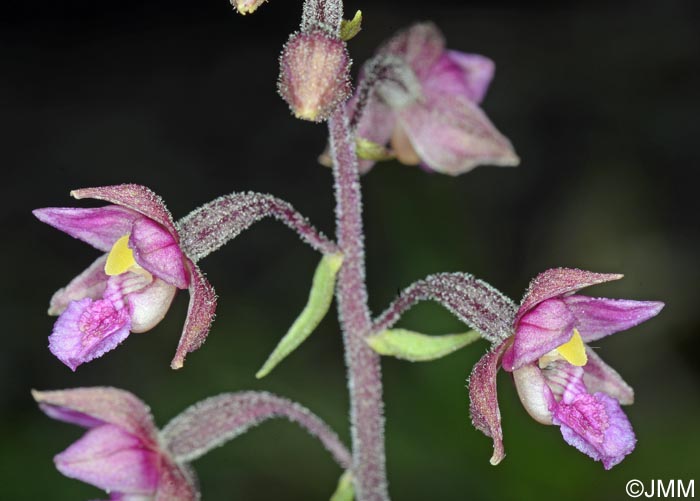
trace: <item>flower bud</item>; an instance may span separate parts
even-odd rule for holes
[[[231,0],[232,5],[240,14],[245,15],[253,12],[263,3],[268,0]]]
[[[278,84],[278,92],[289,105],[294,115],[301,119],[318,122],[325,120],[349,95],[351,91],[349,72],[351,62],[348,55],[345,44],[342,40],[329,35],[321,30],[316,30],[309,32],[295,33],[290,38],[283,50],[280,60],[280,74]]]

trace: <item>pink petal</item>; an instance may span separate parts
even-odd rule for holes
[[[472,422],[475,427],[486,435],[493,438],[494,451],[490,461],[495,466],[505,457],[501,424],[501,418],[497,396],[497,373],[500,363],[500,359],[509,341],[504,341],[497,347],[483,356],[473,369],[468,382],[470,398],[470,413]]]
[[[115,425],[134,435],[140,437],[144,442],[155,443],[157,432],[149,408],[139,399],[131,393],[120,389],[108,387],[94,387],[42,392],[33,391],[32,395],[46,414],[55,419],[83,426],[91,427],[100,424],[106,423]]]
[[[588,362],[583,368],[583,381],[589,393],[602,392],[616,399],[623,405],[631,405],[634,400],[634,391],[622,378],[616,371],[602,360],[592,348],[586,346],[586,351],[588,358]]]
[[[177,232],[170,213],[164,204],[161,198],[145,186],[133,184],[123,184],[121,185],[79,189],[71,192],[72,196],[77,199],[90,198],[104,200],[135,211],[155,221],[160,224],[170,232],[173,236],[177,238]]]
[[[512,371],[538,360],[539,358],[570,340],[575,326],[575,318],[562,300],[550,299],[541,303],[524,315],[517,324],[513,344],[503,358],[503,366],[505,370]]]
[[[589,286],[606,282],[620,279],[624,276],[620,274],[607,274],[590,272],[578,269],[564,268],[556,268],[547,270],[536,277],[532,280],[522,301],[516,317],[516,322],[528,311],[538,304],[548,299],[558,296],[567,295]]]
[[[514,381],[519,398],[525,409],[531,417],[541,424],[552,425],[552,417],[551,410],[556,401],[543,373],[536,364],[530,364],[514,371],[513,374]]]
[[[443,53],[445,46],[445,40],[439,29],[432,22],[416,23],[408,28],[398,33],[377,51],[381,54],[392,54],[401,57],[409,64],[420,79],[429,73],[433,65]]]
[[[494,71],[494,65],[491,60],[482,56],[451,51],[446,51],[438,60],[422,82],[427,93],[449,95],[465,98],[474,103],[480,103],[487,90]]]
[[[363,110],[355,131],[356,137],[364,139],[380,145],[386,145],[391,137],[393,131],[396,124],[396,116],[394,112],[372,92],[367,103]],[[375,162],[371,160],[358,159],[360,172],[364,174],[369,171]],[[347,105],[349,110],[357,100],[354,96]]]
[[[32,212],[39,220],[72,236],[83,241],[104,252],[108,252],[119,238],[130,232],[132,223],[138,216],[133,211],[114,205],[109,205],[101,208],[51,208],[37,209]]]
[[[158,482],[158,472],[159,454],[151,449],[138,438],[117,426],[108,424],[90,429],[83,437],[55,457],[55,464],[59,471],[66,476],[86,482],[107,491],[138,494],[149,494],[154,492]]]
[[[128,294],[125,298],[130,307],[131,315],[131,332],[138,333],[146,332],[156,326],[166,315],[171,305],[173,299],[177,291],[176,287],[156,278],[152,283],[139,291]]]
[[[79,275],[72,280],[67,286],[58,290],[51,298],[48,313],[50,315],[58,315],[62,313],[72,301],[76,301],[84,298],[97,299],[101,298],[106,288],[108,277],[104,272],[104,268],[107,257],[105,253]]]
[[[134,257],[138,264],[157,277],[181,289],[186,289],[189,284],[189,277],[183,261],[183,256],[178,243],[174,236],[167,231],[160,225],[151,219],[141,217],[134,222],[129,240],[129,246],[134,250]]]
[[[112,350],[127,338],[130,332],[130,317],[122,301],[116,304],[109,300],[103,299],[95,301],[89,298],[85,298],[81,300],[72,302],[56,321],[52,333],[49,337],[49,349],[55,356],[74,371],[81,364],[102,356],[106,352]]]
[[[617,332],[625,330],[642,323],[658,314],[664,306],[664,303],[652,301],[639,301],[619,299],[594,298],[586,296],[575,295],[562,298],[576,318],[576,327],[585,342],[591,342]]]
[[[507,138],[497,130],[478,106],[462,97],[434,92],[427,93],[426,89],[425,101],[408,107],[399,112],[399,118],[417,153],[426,165],[436,171],[454,176],[465,173],[479,165],[516,166],[520,161]]]
[[[187,354],[199,348],[205,341],[214,318],[217,300],[214,289],[196,265],[188,260],[189,267],[192,271],[190,279],[190,302],[184,328],[174,357],[171,363],[172,369],[178,369],[182,367]]]
[[[602,461],[605,469],[609,469],[623,460],[625,456],[632,452],[636,443],[636,439],[630,423],[617,400],[603,393],[589,394],[580,379],[571,382],[564,393],[562,400],[555,407],[553,413],[553,424],[559,425],[565,441],[587,455],[596,460]]]

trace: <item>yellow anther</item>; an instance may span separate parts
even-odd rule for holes
[[[583,341],[580,334],[577,329],[574,329],[572,338],[567,342],[557,348],[557,352],[568,362],[575,366],[585,366],[588,360]]]
[[[133,251],[128,245],[130,235],[128,233],[117,240],[110,251],[106,261],[104,270],[107,275],[112,276],[119,275],[126,272],[133,266],[137,265],[133,255]]]

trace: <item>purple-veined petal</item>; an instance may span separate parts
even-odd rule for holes
[[[432,22],[424,22],[415,24],[401,31],[382,46],[377,52],[381,54],[391,54],[401,57],[409,64],[420,79],[429,73],[433,65],[442,54],[445,48],[445,40],[439,29]]]
[[[494,71],[494,63],[489,59],[479,55],[465,54],[454,51],[446,51],[438,60],[422,82],[427,94],[435,95],[439,94],[456,96],[464,98],[477,104],[481,102],[487,90]]]
[[[620,274],[612,274],[596,273],[578,269],[564,268],[553,268],[540,273],[531,281],[522,301],[516,317],[516,322],[526,313],[538,304],[548,299],[573,293],[583,288],[594,285],[620,279],[624,276]]]
[[[72,236],[85,242],[103,252],[108,252],[119,238],[129,233],[133,222],[139,215],[126,208],[113,205],[103,207],[95,208],[51,208],[37,209],[32,212],[39,220]]]
[[[661,302],[651,301],[639,301],[620,299],[594,298],[579,295],[575,295],[562,298],[576,318],[576,327],[585,342],[594,341],[614,333],[628,329],[641,323],[657,315],[665,305]]]
[[[601,359],[593,349],[586,347],[586,351],[588,358],[588,362],[583,368],[583,381],[589,393],[602,392],[616,399],[622,405],[631,405],[634,400],[634,391],[622,378],[616,371]]]
[[[462,97],[432,92],[426,93],[424,101],[405,108],[399,112],[399,121],[404,128],[415,150],[426,165],[437,172],[454,176],[465,173],[480,165],[515,166],[520,162],[507,138],[500,133],[477,105]]]
[[[103,200],[131,209],[155,221],[165,227],[176,239],[178,234],[174,225],[172,217],[161,198],[145,186],[134,184],[123,184],[111,186],[78,189],[71,192],[72,196],[77,199],[89,198]]]
[[[54,458],[56,466],[61,473],[68,477],[78,479],[107,491],[115,491],[124,493],[145,494],[154,493],[158,482],[158,473],[159,454],[136,436],[115,425],[106,424],[91,429],[80,439]]]
[[[189,291],[190,299],[185,325],[174,357],[171,363],[172,369],[178,369],[182,367],[187,354],[199,348],[205,341],[212,323],[214,319],[217,301],[216,294],[212,286],[195,264],[188,260],[188,264],[191,271]]]
[[[89,298],[85,298],[81,300],[72,302],[56,321],[52,333],[49,337],[49,350],[61,361],[74,371],[79,365],[99,357],[108,351],[112,350],[128,337],[130,330],[130,315],[123,302],[115,303],[106,299],[102,299],[95,301]]]
[[[496,465],[505,457],[500,412],[497,396],[497,374],[500,363],[500,359],[510,341],[506,340],[482,357],[473,369],[468,382],[470,399],[470,413],[472,424],[486,435],[493,439],[494,452],[490,460],[491,464]]]
[[[120,389],[109,387],[91,387],[52,391],[33,391],[32,395],[45,413],[52,418],[86,427],[90,427],[106,423],[115,425],[139,437],[145,442],[150,443],[148,436],[155,443],[156,429],[149,408],[139,399],[131,393]]]
[[[59,315],[66,309],[71,302],[86,298],[97,299],[101,298],[106,288],[107,282],[109,277],[104,273],[104,268],[107,257],[105,253],[79,275],[72,280],[67,286],[58,290],[51,298],[48,313],[50,315]]]
[[[558,299],[550,299],[539,304],[524,315],[516,324],[516,329],[513,343],[503,358],[503,366],[505,370],[512,371],[538,360],[539,358],[570,340],[575,326],[575,319],[564,302]]]
[[[161,456],[160,475],[156,494],[155,501],[195,501],[200,499],[199,493],[196,487],[197,483],[194,471],[186,465],[178,465],[168,457]]]
[[[552,424],[552,415],[551,410],[556,402],[553,394],[549,386],[541,369],[535,364],[530,364],[513,371],[513,377],[517,392],[521,402],[530,416],[538,422],[547,425]]]
[[[131,332],[138,333],[146,332],[156,326],[165,316],[171,305],[173,299],[177,291],[176,287],[156,278],[148,285],[139,291],[128,294],[125,298],[130,307],[131,315]]]
[[[567,387],[560,402],[553,408],[553,424],[559,425],[565,441],[595,460],[601,461],[606,469],[610,469],[624,459],[635,447],[636,439],[630,423],[617,400],[601,392],[593,394],[588,393],[580,377],[571,381]]]
[[[189,284],[189,276],[184,264],[182,253],[177,240],[159,224],[148,218],[142,217],[134,221],[129,240],[129,245],[133,251],[136,262],[145,269],[157,277],[181,289],[186,289]]]
[[[495,66],[494,62],[490,59],[481,55],[464,53],[456,51],[448,50],[446,55],[451,61],[459,66],[463,73],[463,78],[465,82],[465,89],[466,97],[477,104],[482,101],[494,76]]]

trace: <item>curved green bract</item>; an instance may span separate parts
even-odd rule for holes
[[[369,337],[366,341],[374,351],[381,355],[390,356],[409,361],[428,361],[441,358],[481,338],[480,334],[474,330],[461,334],[452,334],[436,336],[426,335],[403,329],[390,329]]]
[[[265,376],[304,341],[309,336],[322,320],[330,307],[334,295],[336,275],[342,264],[343,258],[341,254],[326,254],[321,260],[314,274],[312,286],[306,306],[265,362],[261,369],[255,375],[259,379]]]
[[[340,478],[336,489],[329,501],[354,501],[354,487],[352,479],[352,475],[350,471],[346,471]]]

